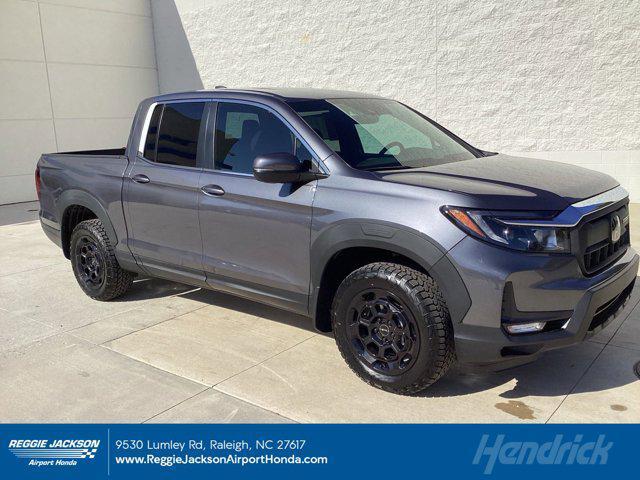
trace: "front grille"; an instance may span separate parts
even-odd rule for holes
[[[590,221],[580,228],[580,243],[583,248],[582,255],[582,265],[584,270],[587,275],[595,274],[602,270],[612,263],[624,253],[630,243],[629,220],[628,211],[626,206],[625,206],[596,219]],[[619,219],[621,231],[620,237],[615,243],[612,239],[612,226],[616,216]]]
[[[590,247],[588,247],[583,257],[584,261],[585,269],[588,273],[592,273],[609,264],[609,260],[617,256],[616,254],[626,247],[629,243],[629,232],[627,231],[622,235],[618,241],[614,243],[609,240],[604,241]]]

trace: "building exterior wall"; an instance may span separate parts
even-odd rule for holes
[[[132,118],[139,100],[158,93],[158,84],[150,4],[148,0],[0,0],[0,204],[35,200],[33,173],[41,152],[63,151],[92,148],[122,147],[126,142]]]
[[[168,4],[180,14],[155,18],[156,33],[179,24],[192,51],[197,75],[206,89],[220,84],[231,87],[254,86],[297,86],[339,88],[375,93],[395,98],[416,107],[480,148],[574,163],[613,175],[631,192],[632,200],[640,203],[640,6],[636,0],[336,0],[272,1],[178,0],[175,5],[169,0],[154,0],[152,4]],[[160,84],[170,90],[181,90],[181,69],[171,68],[175,59],[167,55],[159,66]],[[191,89],[194,73],[190,70],[183,85]]]
[[[41,152],[123,146],[128,133],[131,118],[139,100],[155,93],[216,86],[300,86],[351,89],[394,97],[417,108],[481,148],[578,164],[613,175],[631,192],[632,200],[640,203],[640,8],[636,0],[522,0],[504,1],[470,0],[254,0],[247,2],[218,0],[0,0],[0,204],[34,199],[33,170]]]

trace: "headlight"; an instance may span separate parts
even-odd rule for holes
[[[442,212],[456,225],[467,233],[485,241],[505,247],[528,252],[549,252],[566,253],[570,252],[570,231],[566,228],[549,226],[517,225],[509,222],[526,223],[527,220],[533,220],[532,212],[494,212],[446,206],[442,208]],[[541,219],[538,215],[535,219]],[[545,218],[549,218],[548,214]]]

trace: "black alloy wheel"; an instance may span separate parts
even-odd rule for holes
[[[331,318],[334,337],[341,354],[350,368],[364,381],[380,389],[404,395],[413,395],[432,385],[444,375],[455,361],[455,346],[452,323],[444,297],[435,280],[423,272],[405,265],[389,262],[375,262],[363,266],[347,275],[339,286],[332,301]]]
[[[121,268],[116,257],[114,248],[103,224],[99,219],[89,219],[81,222],[74,228],[70,238],[69,247],[70,258],[74,274],[79,285],[88,296],[96,300],[105,301],[112,300],[122,295],[131,287],[133,280],[133,274]]]
[[[373,370],[388,375],[400,375],[412,366],[416,359],[420,348],[420,340],[416,321],[410,310],[394,295],[388,291],[377,289],[368,289],[361,292],[353,299],[349,307],[349,318],[347,326],[347,332],[353,352],[360,360]]]
[[[106,270],[105,261],[100,250],[93,239],[87,236],[82,236],[77,241],[75,247],[75,252],[78,277],[88,289],[96,291],[100,290],[105,280]]]

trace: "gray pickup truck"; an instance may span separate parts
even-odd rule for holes
[[[219,290],[310,316],[320,331],[333,331],[340,352],[357,375],[374,386],[397,393],[414,394],[435,382],[456,362],[500,369],[528,362],[545,350],[577,343],[603,328],[628,300],[638,271],[638,256],[630,246],[628,196],[615,180],[604,174],[564,164],[497,154],[477,149],[418,112],[394,100],[348,92],[292,89],[218,90],[163,95],[143,101],[137,110],[126,149],[43,154],[35,171],[42,229],[64,252],[83,291],[96,300],[109,300],[125,294],[135,275],[160,277],[204,288]]]

